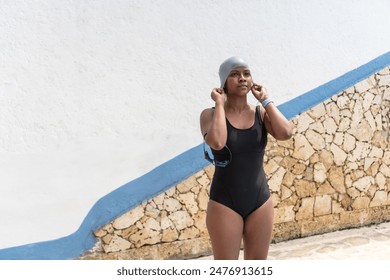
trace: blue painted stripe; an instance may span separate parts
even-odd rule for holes
[[[196,172],[206,167],[209,163],[202,158],[203,149],[202,145],[198,145],[161,165],[144,175],[122,186],[98,200],[92,208],[77,231],[70,235],[59,239],[14,247],[0,250],[0,260],[57,260],[72,259],[76,258],[94,246],[96,242],[93,232],[118,217],[139,205],[141,203],[165,191],[174,185],[186,179]]]
[[[390,52],[388,52],[375,59],[331,81],[305,93],[289,101],[278,106],[281,112],[289,119],[290,119],[299,114],[306,111],[333,96],[367,78],[371,75],[381,70],[390,64]]]
[[[202,145],[198,145],[154,169],[146,174],[122,186],[100,199],[92,208],[76,232],[68,236],[59,239],[14,247],[0,250],[0,259],[29,260],[56,260],[76,258],[94,246],[96,242],[93,232],[123,214],[136,207],[141,203],[163,192],[210,164],[202,158]],[[390,64],[390,51],[366,64],[342,76],[285,103],[278,106],[284,115],[289,119],[307,110],[379,71]]]

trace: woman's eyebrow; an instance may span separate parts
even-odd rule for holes
[[[237,73],[250,71],[246,69],[242,70],[235,70],[237,69],[233,70],[229,73]]]
[[[241,71],[239,70],[233,70],[229,73],[231,74],[240,73],[242,72],[243,73],[251,73],[249,69],[245,69]]]

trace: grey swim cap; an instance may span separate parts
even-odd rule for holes
[[[235,69],[233,68],[244,67],[249,68],[248,64],[242,59],[238,57],[230,57],[221,64],[219,70],[220,81],[221,83],[221,88],[223,88],[227,79],[228,76],[231,70]]]

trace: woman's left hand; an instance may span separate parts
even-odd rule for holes
[[[269,97],[267,93],[267,91],[265,87],[259,84],[253,83],[253,84],[251,88],[252,93],[256,99],[260,102],[264,101],[265,100]]]

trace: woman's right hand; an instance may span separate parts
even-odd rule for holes
[[[200,125],[202,134],[206,143],[212,148],[216,150],[221,150],[225,146],[227,139],[227,133],[226,120],[224,106],[226,98],[226,94],[222,88],[214,88],[211,93],[211,97],[213,101],[215,101],[215,109],[208,108],[202,111],[200,118]]]
[[[211,93],[211,97],[213,101],[214,100],[216,104],[219,104],[224,105],[226,98],[226,93],[225,93],[223,88],[214,88]]]

